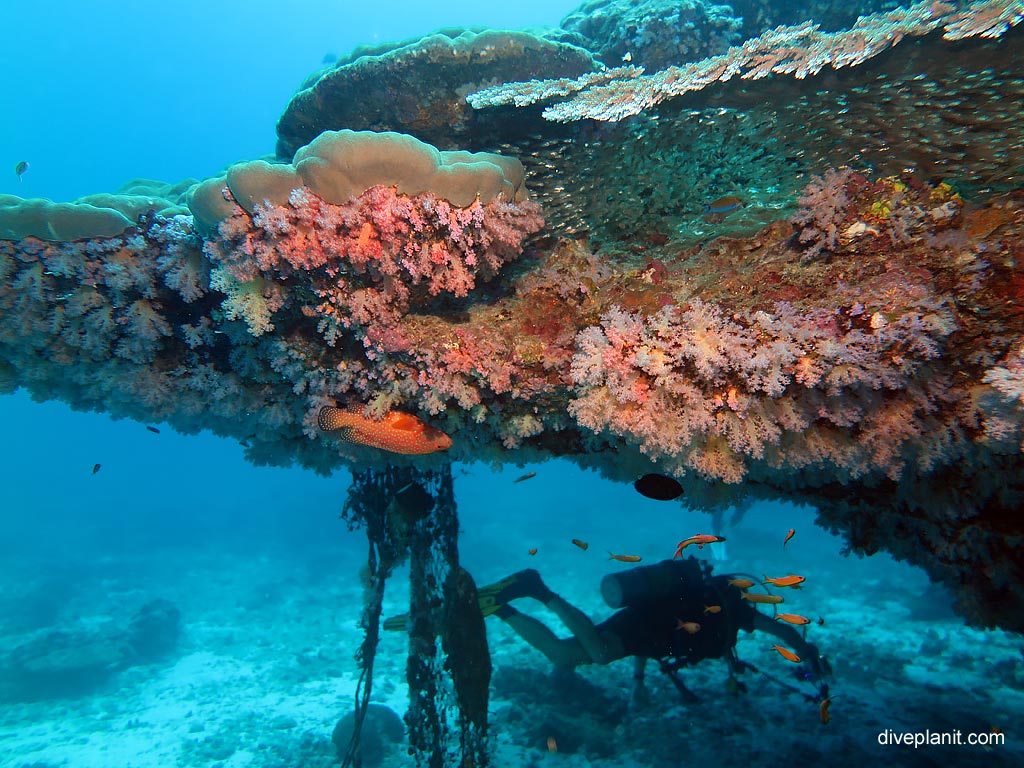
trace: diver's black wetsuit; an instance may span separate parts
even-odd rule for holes
[[[742,591],[727,584],[730,575],[714,576],[705,580],[697,560],[691,558],[670,563],[674,569],[672,594],[654,599],[633,601],[596,626],[599,632],[611,632],[623,642],[625,655],[657,659],[673,657],[692,663],[708,658],[720,658],[735,646],[738,630],[753,631],[756,607],[741,598]],[[699,623],[700,630],[692,634],[678,627],[679,621]],[[718,613],[705,612],[705,606],[721,606]]]

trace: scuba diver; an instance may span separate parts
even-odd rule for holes
[[[832,673],[827,661],[797,630],[759,611],[753,603],[743,598],[744,591],[728,582],[734,575],[713,575],[710,565],[691,556],[685,560],[669,560],[604,576],[600,589],[608,606],[617,610],[612,616],[596,624],[580,610],[547,587],[536,570],[526,569],[479,590],[481,611],[498,616],[526,642],[541,652],[559,669],[569,669],[588,664],[605,664],[630,656],[635,657],[633,700],[642,705],[649,698],[643,681],[647,660],[655,659],[687,702],[697,700],[677,676],[678,670],[708,658],[726,658],[733,690],[746,690],[734,677],[747,669],[758,672],[756,668],[738,658],[735,651],[738,630],[768,632],[800,658],[795,677],[818,688],[814,696],[767,674],[770,679],[816,703],[828,699],[828,686],[824,680]],[[560,638],[545,624],[510,605],[523,597],[535,599],[552,611],[571,633],[569,638]]]

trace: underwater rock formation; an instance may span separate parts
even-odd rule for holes
[[[119,672],[127,667],[128,654],[121,635],[109,632],[83,631],[52,631],[19,645],[0,661],[0,699],[8,701],[39,701],[57,698],[89,695]]]
[[[480,147],[488,134],[505,135],[516,127],[492,116],[478,114],[465,103],[465,95],[487,84],[529,77],[575,77],[596,68],[599,64],[582,48],[526,32],[479,29],[442,29],[422,38],[389,45],[357,48],[350,56],[311,76],[290,101],[277,125],[277,157],[290,160],[297,149],[310,142],[323,131],[343,129],[403,132],[443,149]]]
[[[159,599],[145,604],[132,617],[126,628],[110,623],[96,627],[70,626],[39,633],[0,657],[0,701],[40,701],[57,698],[90,695],[122,671],[136,665],[152,663],[168,656],[176,649],[180,633],[180,612],[171,602]]]
[[[700,0],[588,0],[563,19],[560,26],[581,36],[584,47],[595,52],[607,66],[615,66],[625,60],[652,70],[721,53],[738,40],[742,21],[728,4],[717,4]]]
[[[370,768],[384,764],[385,759],[391,751],[399,749],[405,738],[405,727],[401,717],[388,707],[377,703],[370,703],[367,708],[365,719],[362,727],[359,753],[360,765]],[[331,737],[339,758],[345,757],[354,731],[356,718],[354,713],[348,713],[337,722]]]
[[[126,641],[131,651],[132,660],[136,663],[146,663],[163,658],[175,650],[181,636],[181,619],[180,610],[171,602],[161,599],[157,599],[144,604],[132,618],[127,633]]]
[[[623,481],[656,469],[681,479],[689,506],[715,509],[756,497],[799,499],[818,505],[823,523],[846,534],[853,552],[892,551],[950,587],[968,621],[1024,631],[1023,519],[1024,377],[1024,199],[1020,191],[1020,122],[1007,114],[1021,81],[1021,30],[1004,30],[1000,38],[951,44],[937,31],[852,68],[867,78],[849,90],[880,126],[935,127],[944,137],[923,147],[906,134],[859,137],[842,129],[843,81],[824,71],[802,83],[782,75],[765,94],[804,94],[793,110],[823,110],[801,155],[789,155],[797,140],[758,143],[766,131],[723,119],[714,126],[747,161],[724,159],[691,189],[684,153],[664,151],[688,117],[711,133],[704,111],[671,100],[621,126],[578,129],[575,152],[545,181],[578,201],[580,229],[562,228],[560,215],[544,230],[518,163],[508,157],[445,155],[409,137],[342,132],[322,135],[284,164],[244,163],[190,190],[191,216],[145,213],[122,231],[67,242],[14,234],[0,244],[0,387],[144,420],[164,419],[184,433],[207,429],[245,441],[250,461],[330,471],[342,465],[436,467],[447,461],[531,461],[561,455]],[[342,402],[376,418],[395,408],[418,415],[454,438],[450,451],[407,460],[320,434],[314,416],[322,405]],[[900,83],[918,65],[921,88],[945,114],[910,121],[910,103],[887,87],[886,67]],[[992,2],[972,4],[975,23],[944,9],[941,23],[996,33],[1009,5]],[[957,51],[949,78],[929,68],[927,51]],[[995,50],[1009,69],[994,79],[973,52]],[[976,125],[954,107],[983,92]],[[880,158],[883,144],[889,156],[869,170],[855,161]],[[714,99],[744,96],[729,83]],[[343,147],[358,149],[354,171]],[[5,203],[9,216],[21,215],[17,201]],[[593,239],[567,236],[590,228]]]

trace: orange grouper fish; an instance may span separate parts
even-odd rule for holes
[[[347,441],[377,448],[395,453],[410,455],[420,455],[446,450],[452,446],[452,439],[445,433],[427,424],[414,415],[398,411],[389,411],[380,421],[363,416],[362,408],[358,406],[347,409],[325,405],[318,413],[318,426],[324,432],[336,432]]]

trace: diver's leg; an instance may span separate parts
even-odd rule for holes
[[[617,635],[609,632],[601,632],[590,618],[580,610],[554,593],[545,604],[551,611],[555,613],[587,653],[591,662],[604,665],[626,656],[624,645]]]
[[[554,661],[553,654],[572,659],[572,666],[588,663],[606,664],[625,656],[625,649],[620,639],[613,633],[599,631],[591,619],[548,588],[535,569],[527,569],[511,576],[511,583],[500,590],[496,596],[497,602],[506,603],[512,599],[530,597],[539,601],[555,613],[572,634],[575,642],[585,651],[586,658],[577,661],[576,645],[570,646],[572,650],[557,651],[551,641],[573,643],[573,640],[560,641],[546,626],[529,617],[514,620],[521,624],[523,631],[508,621],[513,615],[511,607],[507,605],[497,613],[502,618],[527,641]]]
[[[556,636],[547,626],[537,619],[520,612],[507,605],[497,612],[498,616],[525,641],[543,654],[558,668],[569,669],[592,662],[591,657],[576,638],[563,639]]]

